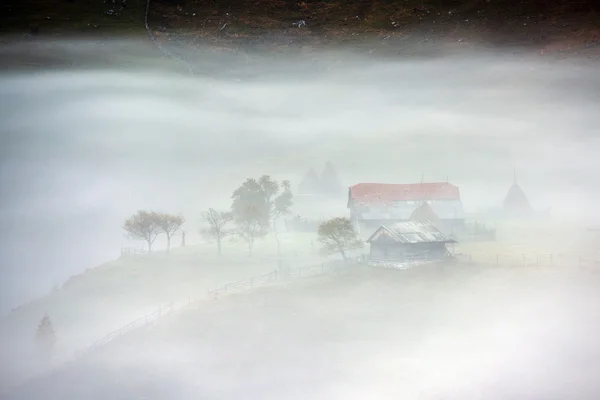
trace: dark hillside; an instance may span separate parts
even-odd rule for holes
[[[399,41],[415,41],[424,45],[435,43],[453,43],[460,47],[480,45],[532,50],[543,54],[585,52],[596,54],[600,40],[600,4],[591,0],[550,2],[537,0],[453,0],[449,1],[419,0],[300,1],[270,0],[150,0],[150,24],[157,36],[166,39],[178,38],[194,44],[209,44],[223,48],[236,48],[243,45],[271,48],[287,48],[300,46],[311,49],[327,45],[345,44],[355,46],[373,39],[383,46]],[[101,34],[118,35],[143,33],[146,0],[44,0],[11,0],[2,3],[2,32],[62,35]]]

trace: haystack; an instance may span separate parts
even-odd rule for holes
[[[515,178],[513,184],[510,188],[504,200],[503,205],[503,209],[505,213],[511,216],[517,216],[522,217],[529,216],[533,214],[533,210],[526,195],[516,180],[516,173]]]
[[[321,183],[319,178],[317,174],[313,168],[310,168],[307,172],[304,177],[300,183],[298,190],[299,194],[303,194],[314,195],[319,194],[321,189]]]
[[[340,194],[345,192],[345,188],[342,183],[332,163],[331,162],[327,162],[321,175],[320,181],[322,194],[331,194],[335,195]]]
[[[433,225],[439,230],[444,233],[448,233],[449,229],[438,216],[428,202],[424,202],[413,211],[409,219],[410,221],[417,222],[427,222]]]

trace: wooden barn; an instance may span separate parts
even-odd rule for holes
[[[399,222],[387,225],[381,225],[367,241],[370,245],[370,260],[373,262],[389,262],[400,263],[420,261],[432,261],[448,258],[450,254],[446,246],[448,244],[457,242],[445,235],[430,222],[423,222],[410,221],[406,222]]]

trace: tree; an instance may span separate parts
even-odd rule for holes
[[[156,238],[162,231],[161,227],[158,224],[158,213],[141,210],[125,221],[123,228],[132,238],[145,241],[148,245],[148,251],[151,252],[153,244]]]
[[[269,220],[263,208],[253,205],[248,205],[243,208],[238,209],[235,214],[235,221],[238,228],[236,231],[237,235],[242,238],[247,242],[248,246],[249,255],[252,256],[252,251],[255,240],[265,236],[268,232]]]
[[[47,313],[42,319],[39,325],[37,330],[36,337],[38,348],[40,352],[40,355],[46,359],[50,357],[52,353],[56,339],[54,329],[51,321]]]
[[[273,221],[274,232],[277,244],[277,254],[280,255],[280,243],[278,235],[277,224],[277,220],[281,217],[286,215],[290,213],[291,206],[293,205],[292,199],[293,195],[292,196],[290,181],[284,180],[281,185],[282,191],[278,196],[273,199],[271,210],[271,217]]]
[[[171,238],[181,227],[186,220],[181,216],[173,215],[165,213],[156,213],[155,216],[157,225],[167,237],[167,252],[171,251],[170,250]]]
[[[280,252],[280,244],[277,229],[276,222],[278,218],[288,213],[292,205],[292,196],[291,187],[289,181],[284,181],[280,184],[276,181],[272,180],[269,176],[265,175],[258,179],[248,179],[233,193],[232,198],[233,202],[232,207],[233,218],[237,225],[247,217],[253,218],[253,227],[263,226],[266,220],[267,229],[272,221],[278,248],[278,255]],[[260,233],[264,236],[261,229],[254,229],[253,232]]]
[[[201,233],[209,237],[216,239],[217,243],[219,257],[221,254],[221,242],[224,237],[228,236],[232,232],[225,228],[227,224],[231,222],[233,218],[231,212],[220,212],[210,208],[208,211],[202,214],[203,219],[208,222],[208,227],[201,230]]]
[[[318,239],[322,246],[322,250],[327,254],[333,254],[339,252],[345,261],[347,261],[346,251],[361,248],[363,247],[364,243],[358,236],[349,218],[343,217],[337,217],[326,221],[320,224],[318,228]]]

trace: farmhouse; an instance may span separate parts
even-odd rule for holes
[[[381,225],[367,241],[370,245],[370,258],[371,262],[381,262],[404,263],[408,262],[442,260],[450,256],[446,244],[457,242],[449,238],[440,232],[433,224],[426,222],[418,222],[410,221],[408,222],[399,222],[387,225]]]
[[[465,217],[458,187],[446,182],[435,182],[431,183],[399,184],[359,183],[349,188],[347,206],[350,210],[351,217],[358,231],[370,230],[375,229],[383,224],[397,222],[421,219],[421,214],[427,213],[435,216],[437,221],[441,221],[445,227],[451,228],[463,225]],[[422,207],[424,203],[428,205],[423,209]]]

